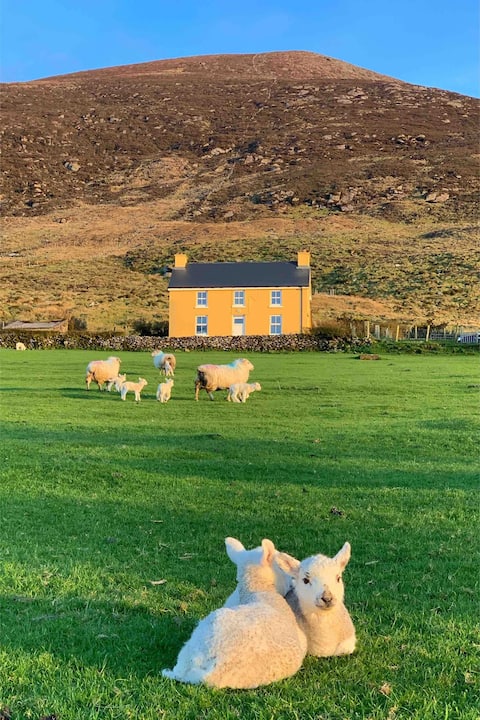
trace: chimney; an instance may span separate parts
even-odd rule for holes
[[[174,257],[175,263],[174,268],[175,266],[175,269],[181,268],[185,268],[187,264],[188,258],[189,257],[185,254],[181,253],[177,253]]]
[[[298,252],[297,266],[300,268],[301,267],[310,267],[310,251],[304,250]]]

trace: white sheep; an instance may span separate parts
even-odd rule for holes
[[[146,379],[139,377],[138,383],[127,381],[120,386],[120,390],[121,400],[125,401],[126,396],[129,391],[133,391],[135,395],[135,402],[140,402],[140,394],[144,387],[148,385],[148,383]]]
[[[119,373],[121,361],[118,357],[112,356],[105,360],[92,361],[87,365],[85,382],[89,391],[91,382],[93,381],[97,383],[99,390],[103,390],[103,385],[111,379],[117,377]]]
[[[226,546],[228,555],[237,566],[237,574],[241,604],[231,608],[223,607],[211,613],[198,624],[190,638],[181,649],[174,670],[162,670],[163,676],[184,682],[195,684],[201,683],[218,688],[254,688],[291,676],[300,668],[306,652],[306,638],[298,626],[294,615],[289,606],[276,589],[274,572],[272,565],[276,552],[273,543],[265,538],[262,542],[262,550],[257,562],[230,543],[227,537]]]
[[[115,378],[111,378],[107,381],[106,388],[107,392],[111,392],[112,388],[115,387],[116,392],[120,392],[121,385],[126,382],[126,374],[118,374]]]
[[[16,342],[16,343],[15,347],[16,351],[25,351],[26,349],[26,347],[24,343],[22,342]]]
[[[168,378],[164,383],[160,383],[157,388],[156,397],[158,401],[162,403],[166,403],[170,399],[171,395],[172,388],[174,384],[174,380],[172,378]]]
[[[176,366],[176,356],[172,353],[166,353],[160,350],[156,350],[152,352],[153,362],[156,368],[167,377],[173,377]]]
[[[230,385],[227,396],[227,400],[232,402],[241,403],[245,403],[251,393],[255,391],[260,391],[261,387],[260,383],[256,382],[254,383],[238,383]]]
[[[206,364],[198,366],[197,371],[197,376],[195,382],[195,400],[198,400],[199,393],[200,389],[205,389],[211,400],[215,399],[213,393],[217,390],[228,389],[232,384],[241,383],[247,383],[250,371],[254,369],[253,364],[247,359],[243,358],[234,360],[231,364],[224,365]]]
[[[356,642],[355,628],[344,603],[344,589],[342,574],[350,558],[351,549],[348,541],[333,559],[321,554],[307,558],[301,562],[287,554],[277,551],[273,563],[277,590],[285,599],[294,612],[299,626],[305,634],[308,642],[307,653],[315,656],[326,657],[354,653]],[[225,601],[224,607],[233,607],[242,602],[239,585]],[[258,555],[259,547],[247,552],[253,560]],[[242,548],[240,541],[236,541]]]
[[[293,575],[299,563],[297,559],[285,553],[276,550],[272,568],[274,572],[276,590],[282,597],[286,596],[288,592],[293,586]],[[259,564],[263,556],[263,547],[259,546],[250,550],[246,550],[242,543],[238,539],[232,538],[228,538],[227,555],[229,550],[243,553],[243,563]],[[241,604],[239,584],[224,603],[223,607],[234,607]],[[282,563],[285,567],[290,568],[287,572],[277,563],[277,558],[280,553],[284,558],[284,562]]]

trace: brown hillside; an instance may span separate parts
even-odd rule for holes
[[[171,261],[173,251],[184,246],[195,259],[286,257],[303,245],[313,250],[315,288],[392,301],[401,310],[454,320],[477,317],[480,304],[475,286],[479,251],[475,234],[478,215],[478,100],[444,91],[410,85],[330,58],[305,52],[187,58],[98,70],[2,87],[3,111],[2,147],[4,242],[1,298],[4,317],[58,314],[61,310],[86,317],[90,324],[108,326],[165,313],[165,281],[154,271]]]

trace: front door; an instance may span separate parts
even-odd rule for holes
[[[233,316],[233,323],[232,336],[240,336],[245,335],[245,316]]]

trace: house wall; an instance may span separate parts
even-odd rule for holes
[[[296,288],[278,288],[282,290],[282,306],[270,306],[271,290],[276,288],[245,288],[245,306],[233,306],[234,289],[212,289],[204,288],[208,293],[208,307],[196,307],[197,291],[203,288],[190,289],[170,289],[169,294],[169,337],[188,337],[196,334],[196,317],[205,314],[208,318],[208,336],[231,336],[233,332],[233,316],[245,316],[245,335],[270,335],[270,316],[275,315],[282,315],[282,334],[299,333],[311,328],[311,288]]]

